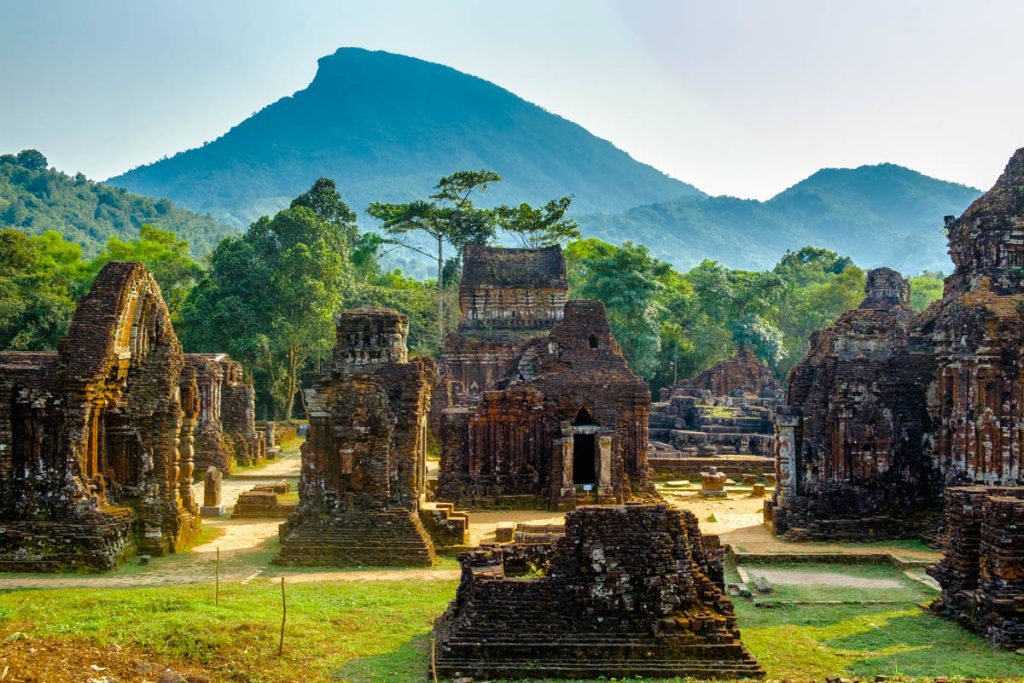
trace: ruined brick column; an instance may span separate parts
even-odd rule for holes
[[[426,485],[425,457],[427,416],[433,379],[437,375],[431,360],[407,357],[408,318],[391,309],[359,308],[343,313],[338,319],[335,345],[330,363],[305,400],[309,410],[309,433],[303,446],[298,508],[281,528],[281,555],[274,561],[279,564],[345,566],[370,565],[431,565],[435,549],[419,518],[420,501]]]

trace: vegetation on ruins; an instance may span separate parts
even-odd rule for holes
[[[165,199],[157,200],[133,194],[119,187],[87,180],[81,173],[71,176],[47,167],[49,161],[38,150],[28,149],[16,154],[0,154],[0,226],[18,228],[30,235],[38,236],[50,231],[56,231],[66,239],[81,245],[87,257],[97,256],[113,236],[125,241],[133,238],[144,224],[153,224],[174,232],[189,244],[195,255],[200,256],[207,253],[223,238],[238,231],[213,219],[179,207]]]

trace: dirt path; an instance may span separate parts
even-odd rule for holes
[[[869,578],[861,577],[835,572],[820,572],[784,569],[777,569],[761,566],[746,568],[750,575],[763,577],[772,583],[782,585],[823,585],[839,587],[874,589],[897,589],[903,587],[903,583],[897,579]]]

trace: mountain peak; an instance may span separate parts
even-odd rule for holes
[[[405,201],[427,195],[439,178],[458,170],[489,168],[504,178],[487,190],[486,202],[537,202],[572,194],[576,213],[621,211],[640,204],[703,196],[699,190],[635,160],[614,145],[488,81],[442,65],[394,53],[346,47],[318,60],[318,71],[309,86],[262,109],[208,145],[130,171],[109,181],[139,193],[169,198],[239,226],[280,207],[322,175],[335,179],[344,199],[359,212],[371,201]]]

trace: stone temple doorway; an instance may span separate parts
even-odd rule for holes
[[[581,408],[572,424],[573,430],[573,485],[595,485],[597,481],[597,446],[596,437],[598,426],[586,408]]]

